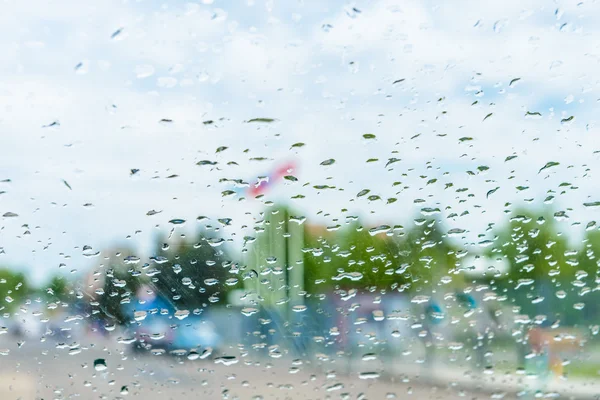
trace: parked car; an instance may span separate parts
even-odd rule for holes
[[[179,356],[187,356],[191,359],[196,358],[205,358],[212,354],[221,345],[222,339],[214,323],[204,317],[199,310],[179,310],[167,301],[164,297],[142,288],[129,304],[124,305],[124,311],[130,321],[124,334],[132,340],[132,346],[135,351],[148,351],[156,355],[167,353]]]

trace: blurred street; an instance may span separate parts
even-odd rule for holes
[[[96,340],[96,345],[87,349],[83,345],[79,354],[68,355],[69,348],[61,349],[51,348],[50,343],[25,343],[19,349],[16,342],[3,338],[1,346],[11,351],[2,358],[0,370],[0,393],[3,399],[66,399],[70,398],[89,399],[105,398],[109,399],[134,397],[148,399],[178,399],[186,397],[213,399],[323,399],[327,398],[368,399],[403,398],[425,399],[490,398],[490,393],[481,394],[465,391],[451,385],[425,385],[413,382],[410,376],[393,380],[388,377],[378,379],[365,368],[362,380],[358,373],[338,374],[332,368],[337,364],[329,362],[326,369],[287,360],[264,360],[254,363],[249,356],[232,365],[227,365],[210,360],[179,361],[173,356],[132,355],[115,346],[113,341]],[[106,369],[100,372],[94,368],[94,360],[105,359]],[[339,362],[339,370],[344,370],[344,362]]]

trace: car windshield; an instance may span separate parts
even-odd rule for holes
[[[600,397],[600,195],[595,178],[600,168],[600,143],[597,119],[600,4],[591,0],[520,1],[362,0],[351,2],[292,0],[126,0],[76,1],[6,0],[0,7],[2,58],[0,76],[0,397],[9,399],[330,399],[549,398],[590,399]]]

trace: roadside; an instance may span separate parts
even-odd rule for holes
[[[349,362],[350,368],[345,371],[350,374],[359,374],[369,370],[380,371],[380,378],[393,381],[434,386],[441,388],[451,388],[473,392],[482,392],[489,393],[492,398],[503,398],[507,396],[526,397],[589,399],[600,399],[600,380],[591,378],[572,377],[568,378],[550,375],[537,375],[524,371],[503,371],[488,369],[477,371],[462,366],[437,363],[433,365],[406,363],[397,361],[378,365],[367,365],[364,361],[357,360]]]

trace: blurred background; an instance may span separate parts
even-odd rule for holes
[[[192,362],[217,362],[234,365],[245,358],[256,360],[289,360],[317,372],[337,360],[337,372],[346,375],[363,374],[372,380],[404,375],[446,383],[457,380],[476,392],[495,389],[492,382],[482,385],[487,375],[526,377],[543,388],[542,382],[568,377],[571,383],[593,381],[599,370],[598,315],[597,273],[598,229],[589,225],[580,248],[573,248],[557,228],[556,218],[550,210],[520,209],[507,214],[506,222],[493,230],[494,241],[480,242],[480,252],[467,251],[456,238],[464,233],[446,229],[437,212],[423,211],[408,227],[391,223],[370,228],[362,225],[360,218],[347,217],[336,226],[315,225],[286,205],[267,206],[254,227],[256,236],[245,236],[242,251],[229,247],[219,232],[230,221],[203,219],[203,226],[194,235],[157,234],[152,255],[143,255],[128,247],[103,250],[96,266],[74,277],[52,276],[43,286],[32,285],[25,274],[6,268],[2,270],[3,330],[7,355],[18,356],[24,343],[27,350],[53,349],[57,358],[79,355],[87,345],[119,346],[119,353],[151,367],[155,357]],[[536,393],[539,387],[522,381],[511,382],[513,392]]]

